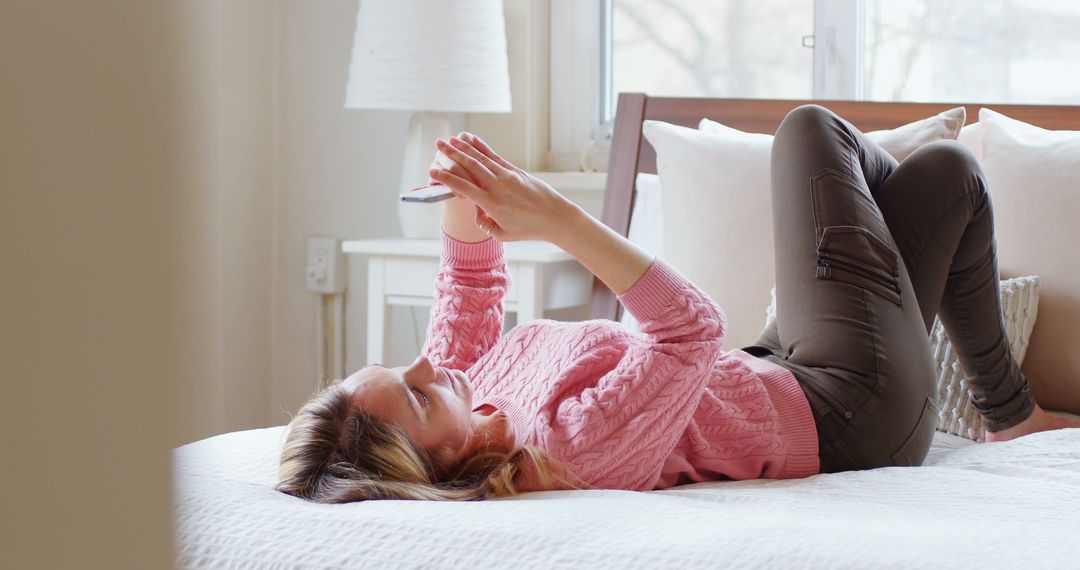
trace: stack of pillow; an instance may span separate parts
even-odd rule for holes
[[[670,262],[719,302],[728,316],[729,327],[724,349],[729,350],[753,344],[775,309],[770,294],[774,281],[770,175],[771,135],[743,132],[703,118],[697,130],[650,119],[643,123],[643,134],[656,151],[658,175],[638,174],[637,191],[628,238]],[[945,139],[959,140],[979,158],[989,181],[994,205],[1000,259],[1024,259],[1024,252],[1010,250],[1010,243],[1033,243],[1031,231],[1047,231],[1047,246],[1061,253],[1047,252],[1037,269],[1043,280],[1031,275],[1001,281],[1003,317],[1015,357],[1023,362],[1036,316],[1040,294],[1063,298],[1064,315],[1044,316],[1051,324],[1040,322],[1040,330],[1062,328],[1080,319],[1074,299],[1068,299],[1069,291],[1080,291],[1080,277],[1070,245],[1054,239],[1054,231],[1039,220],[1061,218],[1080,171],[1080,131],[1048,131],[1004,116],[989,109],[980,109],[980,122],[965,127],[965,107],[958,107],[894,129],[866,133],[900,162],[923,144]],[[966,378],[939,321],[935,322],[930,341],[940,370],[938,401],[941,412],[940,430],[977,440],[983,437],[981,418],[971,404]],[[1002,261],[1001,271],[1015,275],[1035,272],[1033,267],[1013,267]],[[623,311],[623,322],[635,329],[634,317]],[[1039,198],[1034,208],[1030,196],[1037,191]],[[1057,288],[1046,287],[1052,279]]]

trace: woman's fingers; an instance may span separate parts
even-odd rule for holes
[[[465,168],[458,164],[452,162],[451,166],[448,168],[446,170],[464,179],[469,180],[475,184],[479,181],[473,178]]]
[[[504,168],[512,171],[516,169],[514,165],[504,159],[500,156],[488,145],[479,137],[470,133],[463,133],[465,140],[487,157],[494,161]]]
[[[487,181],[494,180],[495,175],[482,164],[478,159],[471,156],[458,147],[450,144],[442,140],[438,140],[436,144],[439,150],[454,162],[463,167],[478,184],[479,187],[484,187]]]
[[[450,138],[450,145],[476,160],[495,176],[505,173],[507,169],[486,155],[481,152],[460,136]]]
[[[493,237],[502,241],[505,236],[505,230],[499,226],[497,222],[492,218],[486,215],[482,208],[477,207],[476,211],[475,220],[476,225],[487,235]]]
[[[478,205],[475,210],[475,214],[474,221],[478,226],[484,227],[485,224],[492,225],[497,225],[493,218],[487,215],[483,208]]]
[[[481,207],[486,207],[491,204],[489,195],[483,190],[464,177],[459,176],[448,170],[435,169],[431,169],[428,174],[432,179],[449,187],[457,195],[469,199]]]
[[[462,166],[450,159],[441,151],[436,151],[435,156],[429,168],[439,170],[449,170],[458,176],[470,180],[475,184],[478,182]]]
[[[472,175],[460,165],[450,160],[450,166],[445,166],[441,164],[435,163],[431,166],[431,170],[445,170],[459,177],[470,181],[477,185],[478,181],[474,179]]]

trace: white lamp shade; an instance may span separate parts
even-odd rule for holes
[[[503,0],[360,0],[345,103],[345,108],[417,110],[447,112],[511,112],[511,104]]]

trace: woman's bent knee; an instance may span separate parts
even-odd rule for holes
[[[822,106],[814,104],[803,104],[789,111],[782,121],[779,129],[789,130],[794,129],[801,130],[818,125],[827,124],[837,118],[837,115],[828,109]]]
[[[800,146],[807,145],[816,146],[831,140],[838,140],[837,135],[840,119],[835,113],[824,107],[814,104],[806,104],[795,108],[788,113],[782,121],[775,134],[773,148],[782,147],[791,145]],[[841,141],[848,137],[840,137]]]
[[[984,196],[988,194],[985,175],[977,158],[969,148],[954,140],[940,140],[923,145],[905,159],[905,163],[911,161],[907,168],[922,166],[930,170],[933,179],[950,182],[947,185],[965,194],[973,193]]]
[[[964,173],[975,173],[982,174],[981,167],[976,156],[969,148],[954,140],[948,139],[934,141],[921,146],[913,152],[911,156],[919,155],[926,155],[927,159],[945,168]]]

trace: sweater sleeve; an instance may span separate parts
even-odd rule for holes
[[[422,354],[438,365],[453,369],[464,370],[468,368],[494,345],[502,331],[504,314],[503,299],[510,282],[502,243],[492,239],[477,243],[468,243],[455,240],[444,233],[441,266],[435,282],[435,296]]]
[[[658,258],[637,283],[618,298],[637,319],[646,338],[631,345],[614,369],[602,376],[595,385],[582,391],[578,399],[564,402],[559,420],[571,433],[576,465],[585,479],[606,488],[650,490],[655,486],[664,462],[685,430],[700,402],[724,338],[726,318],[720,307],[707,295],[663,260]],[[621,456],[622,461],[601,460]]]

